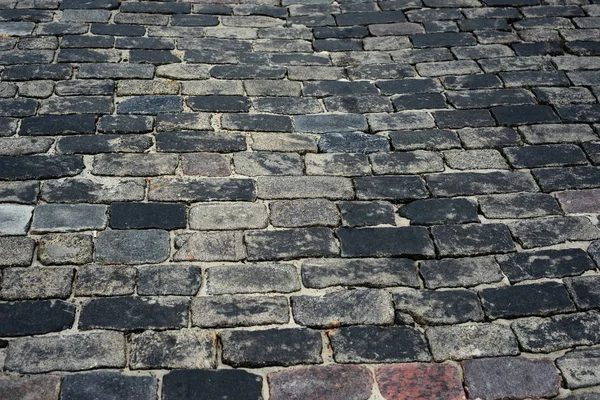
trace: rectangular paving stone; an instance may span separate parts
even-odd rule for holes
[[[532,359],[513,357],[499,357],[465,361],[463,364],[465,372],[465,380],[466,386],[471,394],[476,397],[489,398],[502,398],[506,397],[521,398],[555,396],[559,391],[561,379],[556,368],[549,359]]]
[[[0,395],[7,398],[14,397],[26,400],[54,400],[58,399],[61,382],[60,376],[36,375],[31,376],[17,377],[7,376],[0,378]]]
[[[351,179],[340,177],[315,176],[281,177],[262,176],[257,178],[258,192],[258,197],[266,199],[282,199],[305,198],[324,198],[333,200],[340,199],[351,199],[354,195]]]
[[[192,207],[189,212],[189,223],[190,229],[210,230],[260,229],[267,227],[267,211],[265,205],[258,203],[225,203],[223,204],[200,204]]]
[[[39,194],[39,183],[34,181],[32,182],[3,182],[2,186],[0,189],[0,201],[5,202],[12,203],[31,204],[36,202]]]
[[[565,283],[569,292],[575,303],[580,309],[587,310],[597,308],[600,303],[600,293],[598,290],[598,283],[600,283],[600,279],[596,274],[591,276],[580,276],[564,279]]]
[[[288,200],[274,201],[269,203],[270,215],[270,221],[273,226],[280,227],[297,227],[320,226],[336,226],[339,222],[339,214],[335,203],[324,199],[300,199],[298,200]]]
[[[202,296],[193,299],[191,308],[192,318],[192,324],[203,328],[224,327],[235,327],[280,324],[286,324],[289,320],[289,308],[287,299],[283,296],[265,296],[257,297],[245,295],[238,295],[234,296]]]
[[[240,231],[206,231],[202,232],[189,234],[184,234],[176,237],[175,242],[176,251],[173,257],[174,261],[237,261],[246,258],[246,250],[243,240],[243,233]]]
[[[493,172],[462,172],[427,175],[425,178],[434,195],[444,197],[467,195],[521,192],[534,192],[539,191],[535,182],[530,174],[526,172],[504,172],[497,171]]]
[[[524,220],[516,222],[512,222],[508,224],[513,234],[524,248],[529,248],[545,246],[562,243],[567,241],[588,240],[596,239],[600,238],[600,230],[585,217],[569,216],[563,217],[553,217]]]
[[[150,399],[155,395],[158,388],[158,381],[155,377],[149,376],[128,376],[116,371],[101,371],[82,374],[75,374],[66,376],[63,381],[61,392],[61,398],[75,398],[79,397],[83,399],[89,396],[97,396],[109,398],[114,397]]]
[[[87,265],[78,269],[75,291],[75,296],[109,296],[132,295],[135,289],[137,272],[135,268],[126,266],[107,266]]]
[[[384,325],[393,323],[394,313],[391,295],[383,290],[369,289],[365,290],[345,290],[333,292],[320,296],[291,296],[291,303],[294,320],[300,325],[317,328],[329,328],[350,325]]]
[[[110,203],[114,201],[140,201],[144,199],[145,189],[145,182],[139,179],[99,180],[95,180],[76,178],[58,181],[45,181],[42,186],[42,198],[46,201],[59,203]]]
[[[479,292],[486,315],[491,319],[502,318],[507,318],[527,316],[542,316],[572,311],[575,311],[575,307],[568,294],[565,286],[557,282],[541,282],[543,283],[521,285],[497,288],[492,288],[484,289]]]
[[[456,133],[448,130],[434,130],[408,131],[394,131],[389,133],[389,134],[394,150],[404,151],[411,150],[441,150],[460,147],[460,141]]]
[[[459,199],[433,199],[417,200],[409,203],[398,209],[398,214],[410,220],[412,225],[454,224],[452,223],[480,222],[477,216],[477,205],[473,202],[467,199],[457,198]]]
[[[352,176],[371,175],[371,168],[367,156],[363,154],[350,154],[346,153],[334,154],[309,154],[305,155],[305,169],[307,175],[319,175]]]
[[[415,262],[409,259],[395,258],[388,259],[368,258],[361,259],[315,259],[304,261],[302,265],[302,280],[304,285],[309,288],[324,288],[334,286],[359,286],[374,287],[405,286],[418,287],[418,282]]]
[[[126,64],[95,63],[91,64],[81,64],[78,69],[77,78],[87,78],[132,79],[151,79],[153,76],[155,67],[152,65],[144,65]]]
[[[158,263],[167,259],[170,252],[170,241],[168,232],[164,230],[153,229],[151,230],[124,230],[104,231],[98,238],[96,244],[95,260],[102,264],[126,264],[149,263]]]
[[[336,233],[341,243],[341,253],[343,257],[367,257],[414,256],[428,258],[435,254],[432,242],[426,229],[421,227],[378,227],[376,228],[339,228]]]
[[[39,261],[45,265],[80,265],[92,262],[93,248],[92,236],[88,234],[57,233],[43,235],[39,238],[38,257]]]
[[[420,177],[414,176],[379,176],[375,177],[358,177],[353,179],[356,192],[356,197],[361,200],[396,200],[400,201],[405,200],[425,198],[429,196],[428,190],[425,186],[424,182]]]
[[[191,265],[150,265],[137,268],[137,293],[141,295],[195,295],[199,290],[201,283],[201,268]]]
[[[36,268],[13,268],[5,269],[3,273],[3,285],[0,291],[0,298],[7,300],[36,299],[65,299],[70,296],[72,289],[72,284],[75,270],[71,267],[38,267]]]
[[[278,116],[266,114],[226,114],[222,116],[221,124],[223,128],[227,130],[241,130],[271,132],[292,132],[293,130],[291,119],[286,116]]]
[[[576,166],[572,167],[547,168],[534,171],[533,173],[540,186],[544,192],[548,192],[571,189],[583,189],[600,187],[600,168],[593,166]]]
[[[249,260],[272,260],[287,259],[303,257],[334,256],[338,254],[338,246],[334,238],[332,230],[320,227],[313,228],[284,229],[271,231],[250,231],[245,234],[245,242],[247,247]]]
[[[11,341],[7,355],[6,368],[11,371],[22,373],[40,373],[52,371],[78,371],[96,368],[123,368],[126,362],[125,349],[125,337],[120,333],[107,331],[107,332],[82,333],[54,336],[18,338]]]
[[[241,134],[231,133],[209,132],[168,132],[166,133],[159,133],[155,134],[157,150],[160,152],[202,152],[208,151],[213,152],[221,152],[242,151],[247,149],[245,136]]]
[[[111,204],[109,212],[110,216],[110,226],[115,229],[164,229],[168,230],[186,228],[186,212],[185,205],[179,204],[144,203],[116,202]]]
[[[229,399],[233,400],[254,399],[259,400],[262,396],[262,377],[242,370],[235,370],[175,370],[171,371],[165,375],[163,387],[163,400],[191,400],[200,392],[209,397],[225,396]]]
[[[98,121],[98,131],[105,133],[144,133],[152,131],[153,122],[152,117],[133,115],[109,115],[100,117]]]
[[[475,286],[481,284],[498,282],[503,279],[502,272],[493,257],[471,257],[467,258],[461,258],[437,260],[424,260],[419,262],[419,271],[423,279],[425,286],[430,289],[436,289],[442,287],[466,287]]]
[[[0,328],[0,334],[4,337],[35,335],[61,331],[72,327],[75,317],[75,306],[66,302],[54,300],[37,300],[35,301],[23,301],[0,304],[0,316],[4,322]],[[0,395],[3,393],[0,388]]]
[[[216,368],[216,336],[211,332],[192,329],[183,329],[178,331],[147,331],[133,335],[132,340],[130,365],[132,369],[159,369],[168,368],[203,369]],[[152,396],[157,395],[153,391]]]
[[[143,297],[126,296],[122,297],[112,297],[91,299],[84,304],[79,321],[79,328],[84,330],[95,329],[108,329],[130,331],[144,329],[157,329],[180,328],[187,326],[189,303],[187,299],[172,297]]]
[[[560,214],[560,208],[555,198],[550,195],[541,193],[516,193],[514,194],[503,194],[484,196],[479,197],[478,200],[482,214],[488,218],[528,218],[545,216],[549,215]]]
[[[405,326],[382,327],[374,326],[351,326],[328,331],[329,336],[333,350],[333,356],[336,362],[341,363],[380,363],[426,361],[430,361],[431,357],[423,334],[414,328]],[[394,347],[388,344],[394,342]]]
[[[366,131],[368,127],[364,116],[357,114],[317,114],[313,115],[306,115],[294,116],[293,120],[294,120],[295,131],[299,132],[314,133],[345,132],[362,131]]]
[[[35,233],[48,232],[80,231],[83,230],[100,230],[104,229],[107,223],[107,206],[103,205],[89,204],[41,204],[36,207],[33,217],[33,221],[31,227],[31,231]]]
[[[482,255],[494,253],[504,253],[514,251],[516,249],[509,230],[507,226],[503,224],[467,224],[463,225],[448,225],[434,226],[431,230],[439,252],[442,257],[447,256],[459,256]]]
[[[578,165],[587,164],[587,160],[581,148],[573,144],[555,144],[551,145],[542,145],[519,147],[509,147],[502,150],[514,168],[530,168],[549,167],[565,165]]]
[[[227,331],[220,334],[223,347],[223,363],[236,367],[291,366],[301,364],[316,364],[322,362],[321,355],[322,342],[320,333],[306,328],[288,328],[284,329],[272,329],[257,331]]]
[[[426,330],[426,335],[435,361],[454,360],[460,360],[474,358],[485,357],[512,356],[520,354],[519,348],[516,337],[509,327],[503,325],[487,323],[480,323],[478,324],[468,323],[463,325],[431,327]]]
[[[368,119],[369,125],[372,131],[401,130],[410,130],[435,128],[435,123],[430,114],[420,111],[405,111],[405,112],[390,114],[369,114]]]
[[[207,281],[206,288],[208,294],[232,294],[263,293],[276,292],[287,293],[296,291],[300,289],[300,285],[296,268],[292,264],[278,263],[252,263],[254,264],[233,265],[229,265],[207,268]]]
[[[173,175],[178,164],[178,157],[174,154],[100,154],[94,156],[93,169],[94,174],[98,175],[115,176],[142,176]]]
[[[29,156],[12,157],[4,156],[0,156],[0,181],[7,181],[58,178],[73,176],[78,174],[85,168],[81,156],[69,155],[31,155]]]
[[[227,178],[197,179],[199,180],[185,179],[156,178],[151,180],[148,194],[149,200],[158,201],[183,201],[187,202],[210,201],[254,201],[256,197],[255,181],[251,179]]]
[[[0,205],[0,234],[5,235],[26,235],[28,231],[33,210],[33,206],[19,205],[12,205]]]
[[[600,343],[600,331],[598,328],[600,324],[600,317],[597,312],[593,311],[584,312],[552,316],[547,318],[531,317],[518,320],[512,323],[511,327],[515,333],[523,350],[535,353],[547,353],[576,346],[588,346]]]
[[[241,152],[233,155],[233,162],[236,173],[242,175],[250,176],[273,175],[302,175],[303,169],[302,161],[299,155],[291,153],[259,152]]]
[[[508,278],[511,283],[544,278],[562,278],[562,277],[579,275],[587,270],[595,268],[595,264],[587,253],[583,250],[576,248],[570,249],[548,250],[541,250],[515,253],[506,255],[497,256],[496,258],[503,272]]]
[[[600,381],[597,369],[597,360],[600,355],[597,349],[577,349],[568,352],[557,360],[557,365],[566,381],[567,387],[574,389],[597,385]]]
[[[369,159],[373,169],[373,173],[377,175],[419,174],[429,172],[438,172],[444,169],[443,161],[440,155],[433,152],[419,150],[409,152],[393,152],[369,155]]]
[[[393,225],[395,220],[394,214],[394,210],[391,203],[380,201],[346,201],[344,202],[339,202],[338,206],[343,226],[352,227],[356,227],[382,225]]]
[[[35,243],[33,239],[25,237],[0,237],[0,266],[7,267],[29,266],[32,260]]]
[[[597,209],[596,197],[600,194],[600,190],[596,189],[586,189],[588,190],[564,191],[556,193],[556,196],[563,210],[567,213],[595,213]]]

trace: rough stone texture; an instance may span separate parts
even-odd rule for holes
[[[216,336],[212,333],[207,331],[187,330],[179,331],[149,331],[133,335],[131,351],[131,364],[133,369],[170,369],[174,368],[193,369],[204,369],[215,368],[215,354]]]
[[[125,364],[125,338],[121,333],[107,331],[99,333],[82,333],[59,336],[54,336],[27,338],[19,338],[11,341],[8,351],[6,362],[6,369],[21,373],[38,373],[57,370],[72,371],[77,371],[95,368],[122,368]]]
[[[443,287],[464,287],[475,286],[481,284],[497,282],[503,279],[502,271],[492,257],[473,257],[471,258],[445,259],[443,260],[425,260],[420,262],[419,267],[419,271],[427,288],[432,289]]]
[[[141,295],[195,295],[199,290],[201,283],[201,268],[191,265],[152,265],[137,268],[138,280],[137,293]]]
[[[205,204],[197,205],[191,208],[189,214],[189,223],[191,229],[206,230],[225,230],[248,229],[260,229],[266,227],[267,223],[267,211],[265,205],[261,204],[228,203],[222,204]]]
[[[525,248],[529,248],[545,246],[561,243],[566,241],[585,240],[591,240],[600,238],[600,230],[585,217],[579,217],[570,216],[566,217],[555,217],[540,219],[533,219],[516,222],[509,224],[512,232]]]
[[[67,265],[72,264],[79,265],[88,263],[92,261],[93,248],[92,235],[83,234],[58,233],[54,234],[48,234],[41,237],[39,241],[38,253],[38,257],[41,263],[45,265]]]
[[[448,363],[440,364],[414,363],[400,365],[384,366],[376,368],[375,374],[379,389],[384,399],[389,400],[393,399],[404,400],[419,398],[443,398],[449,400],[464,400],[465,396],[460,371],[456,365]]]
[[[4,267],[17,266],[29,266],[32,260],[35,243],[32,239],[24,237],[0,237],[0,266]]]
[[[480,357],[487,357],[517,355],[520,353],[516,338],[509,327],[501,325],[487,324],[464,324],[466,325],[432,327],[426,330],[427,338],[430,344],[433,357],[436,361],[441,361],[450,359],[459,360]]]
[[[522,358],[502,357],[477,360],[471,360],[464,362],[466,387],[471,396],[490,399],[513,398],[550,397],[558,394],[561,378],[550,360],[545,359],[533,360]]]
[[[237,296],[204,296],[193,299],[191,308],[193,325],[205,328],[218,327],[231,327],[265,325],[276,324],[283,324],[289,321],[288,301],[284,296],[262,297],[257,297],[245,295],[239,295]]]
[[[89,373],[69,375],[64,378],[61,391],[61,399],[77,398],[83,400],[92,400],[100,397],[109,400],[150,400],[155,398],[158,387],[158,380],[150,376],[129,376],[110,371],[102,371]]]
[[[339,400],[351,398],[358,400],[367,400],[371,395],[373,380],[371,374],[366,368],[358,366],[334,365],[306,367],[293,370],[287,370],[270,373],[268,377],[269,381],[269,391],[270,399],[277,400],[298,400],[302,399],[309,400]],[[346,382],[341,387],[337,382]]]
[[[246,250],[243,243],[243,234],[239,231],[209,231],[205,232],[188,234],[176,237],[175,246],[177,250],[173,256],[175,261],[235,261],[240,260],[246,257]],[[160,261],[164,261],[165,257]]]
[[[338,254],[337,244],[331,230],[324,228],[301,228],[297,229],[291,229],[271,231],[250,231],[245,234],[245,240],[247,247],[249,260],[271,260],[286,259],[304,257],[329,256]]]
[[[0,316],[3,321],[2,327],[0,329],[0,335],[7,337],[12,336],[19,336],[39,334],[64,330],[70,328],[73,324],[75,317],[75,306],[66,302],[51,300],[45,300],[43,301],[24,301],[0,304]]]
[[[34,207],[21,205],[0,205],[0,235],[23,235],[27,234],[31,217]]]
[[[39,268],[11,268],[4,270],[3,276],[2,287],[0,290],[0,298],[9,300],[24,299],[32,299],[55,298],[64,299],[69,298],[75,270],[71,267],[41,267]]]
[[[206,272],[207,276],[206,290],[208,294],[217,294],[281,292],[286,293],[295,291],[299,289],[300,285],[296,268],[292,264],[274,263],[257,263],[255,264],[233,265],[227,265],[208,268]]]
[[[32,232],[38,233],[43,232],[54,232],[88,230],[103,230],[107,221],[107,207],[103,205],[81,204],[42,204],[36,207],[31,228]]]
[[[311,296],[291,296],[291,302],[294,320],[300,325],[321,328],[328,328],[349,325],[385,325],[393,323],[394,317],[392,299],[389,294],[381,290],[346,290],[329,293],[321,297]]]
[[[169,255],[169,236],[167,231],[161,230],[129,230],[127,231],[107,231],[101,234],[97,240],[95,257],[96,261],[105,264],[125,264],[148,263],[156,263],[164,261]]]
[[[597,348],[593,349],[581,349],[570,351],[563,356],[557,359],[557,365],[561,372],[569,388],[574,389],[596,385],[600,384],[600,375],[599,362],[600,352]]]
[[[113,296],[130,295],[134,293],[136,281],[136,270],[134,267],[122,266],[105,266],[88,265],[79,268],[77,275],[77,282],[75,288],[75,296]]]
[[[61,381],[59,376],[32,375],[21,377],[12,377],[6,376],[0,378],[0,398],[6,399],[15,398],[23,400],[54,400],[58,399]]]
[[[262,387],[262,378],[258,375],[253,374],[242,370],[219,370],[215,371],[205,370],[174,370],[165,375],[163,383],[163,400],[194,400],[200,393],[210,398],[224,398],[234,400],[258,400],[262,399],[261,393]]]
[[[457,225],[435,226],[432,229],[433,236],[441,256],[458,255],[481,255],[495,253],[504,253],[516,250],[515,246],[507,226],[502,224],[470,224],[466,225]]]

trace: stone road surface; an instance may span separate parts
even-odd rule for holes
[[[538,399],[600,400],[600,103],[600,0],[224,0],[218,1],[0,0],[0,400],[213,400]]]

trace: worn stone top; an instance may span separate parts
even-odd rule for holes
[[[26,400],[351,399],[600,399],[600,138],[600,0],[227,0],[218,1],[0,0],[0,400]]]

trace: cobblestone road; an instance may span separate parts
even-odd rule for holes
[[[600,400],[600,229],[600,0],[226,0],[220,3],[98,0],[0,0],[0,400],[247,400],[538,399]]]

